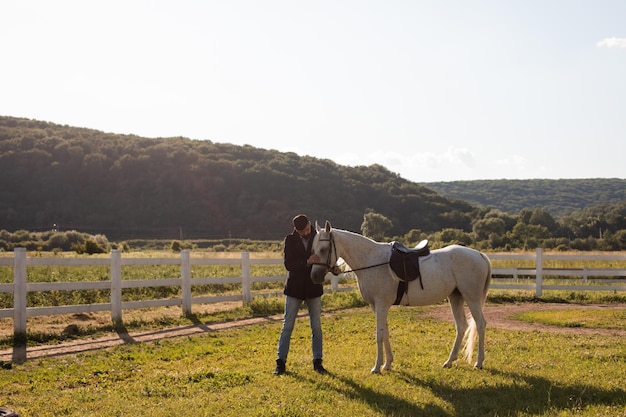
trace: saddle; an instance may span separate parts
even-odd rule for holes
[[[396,241],[392,242],[392,251],[389,264],[391,268],[400,280],[398,288],[396,301],[394,304],[399,304],[404,294],[408,289],[408,282],[419,279],[420,287],[424,290],[419,267],[419,258],[426,256],[431,252],[428,246],[428,240],[419,241],[415,248],[408,248]]]

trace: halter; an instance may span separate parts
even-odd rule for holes
[[[332,268],[331,264],[332,254],[334,252],[336,260],[338,259],[337,253],[336,246],[332,232],[329,232],[329,239],[324,239],[320,238],[319,241],[322,242],[330,242],[330,250],[328,251],[328,255],[326,263],[313,263],[310,265],[317,265],[324,266],[328,272]],[[390,263],[389,261],[385,262],[368,266],[359,268],[355,268],[344,272],[345,273],[353,272],[377,267],[387,265]]]
[[[334,238],[331,231],[330,233],[329,231],[329,237],[328,239],[324,239],[320,238],[319,241],[322,242],[330,242],[330,248],[328,252],[328,256],[326,262],[327,263],[316,262],[318,263],[313,263],[310,265],[317,265],[324,266],[328,272],[332,267],[330,264],[331,264],[332,254],[334,250],[336,260],[338,259],[336,251],[336,246],[334,243]]]

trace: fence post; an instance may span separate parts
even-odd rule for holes
[[[121,256],[121,252],[118,250],[111,250],[111,267],[110,271],[111,279],[111,318],[113,323],[118,324],[122,323],[122,279]]]
[[[337,275],[331,274],[331,289],[333,292],[337,292],[339,289],[338,280],[339,282],[339,276]]]
[[[537,248],[536,251],[536,295],[538,298],[542,296],[542,282],[543,278],[542,253],[542,248]]]
[[[16,340],[26,334],[26,321],[27,315],[26,311],[27,291],[27,255],[26,248],[14,248],[14,304],[13,308],[14,312],[14,335]]]
[[[184,316],[191,315],[192,310],[191,289],[191,278],[190,255],[190,250],[186,249],[181,251],[181,283],[182,305],[182,311]]]
[[[250,265],[249,252],[241,252],[242,277],[242,291],[243,301],[245,305],[251,302]]]

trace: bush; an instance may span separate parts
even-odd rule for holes
[[[182,249],[182,243],[178,240],[174,240],[171,242],[170,249],[174,252],[180,252]]]
[[[52,234],[48,242],[47,246],[49,250],[57,248],[63,250],[70,250],[72,246],[69,241],[66,232],[58,232],[53,234]]]
[[[85,241],[85,252],[88,254],[105,253],[106,249],[101,246],[96,240],[89,240]]]

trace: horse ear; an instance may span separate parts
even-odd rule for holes
[[[330,232],[331,230],[331,223],[327,220],[326,219],[325,226],[325,230],[326,232]]]
[[[320,228],[317,219],[315,222],[315,229],[318,233],[320,230]]]

